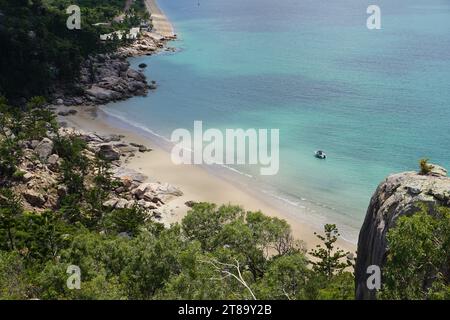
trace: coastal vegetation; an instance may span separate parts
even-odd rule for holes
[[[432,167],[429,164],[429,159],[421,159],[419,162],[420,168],[420,172],[422,175],[426,175],[427,174],[431,171]]]
[[[317,235],[322,244],[308,253],[303,242],[294,239],[289,225],[283,220],[266,216],[260,212],[248,212],[239,206],[227,205],[219,207],[209,203],[195,203],[181,223],[166,227],[138,207],[113,209],[105,206],[104,201],[122,182],[111,176],[110,161],[98,154],[94,157],[88,156],[86,143],[80,138],[61,135],[53,114],[47,107],[43,98],[32,98],[24,111],[10,105],[3,97],[0,104],[1,119],[0,142],[1,185],[0,194],[0,299],[286,299],[353,299],[355,290],[351,255],[335,247],[338,231],[335,225],[325,225],[324,235]],[[431,217],[424,210],[413,216],[401,218],[397,227],[389,232],[388,240],[390,248],[381,298],[448,299],[448,274],[440,271],[449,262],[449,213],[446,208],[439,212],[441,216]],[[57,171],[58,184],[65,186],[53,209],[39,210],[26,210],[23,205],[24,199],[17,191],[24,183],[24,175],[19,169],[24,157],[21,146],[34,139],[48,139],[53,142],[53,149],[63,161]],[[67,267],[77,265],[81,272],[81,286],[79,290],[67,288]],[[37,155],[33,161],[36,166],[48,167],[49,163]]]
[[[142,4],[143,0],[139,0],[132,6],[122,22],[117,22],[113,19],[124,11],[124,0],[78,0],[74,1],[62,0],[0,0],[0,40],[2,44],[0,52],[0,93],[11,99],[29,98],[35,95],[48,95],[58,87],[63,87],[67,90],[76,91],[81,62],[91,54],[112,52],[126,40],[115,39],[105,42],[100,41],[101,34],[128,29],[132,26],[139,26],[140,19],[148,19],[149,15]],[[66,26],[67,15],[66,9],[73,4],[81,6],[81,30],[69,30]]]
[[[1,159],[3,176],[0,200],[0,266],[1,270],[0,293],[2,299],[122,299],[187,298],[210,299],[250,299],[254,297],[272,299],[316,299],[331,295],[336,298],[351,298],[353,294],[352,276],[341,268],[336,268],[332,274],[311,269],[302,243],[294,240],[289,226],[285,221],[265,216],[259,212],[246,212],[240,207],[228,205],[220,207],[206,203],[195,204],[182,223],[167,228],[151,219],[139,208],[109,210],[101,205],[116,182],[110,176],[107,161],[101,158],[89,159],[83,154],[86,143],[78,139],[58,136],[54,119],[45,107],[41,98],[35,98],[28,105],[28,110],[18,112],[3,99],[1,105],[2,122]],[[22,157],[16,151],[24,140],[37,138],[36,134],[53,139],[55,152],[63,159],[58,179],[66,188],[66,193],[59,198],[57,209],[40,212],[24,211],[21,197],[13,191],[21,182],[17,167]],[[69,290],[66,285],[68,265],[78,265],[82,272],[82,286],[80,290]],[[35,126],[25,126],[33,119]],[[15,163],[9,158],[14,151]],[[344,291],[340,285],[346,279]]]
[[[450,299],[450,209],[446,207],[441,207],[432,215],[428,213],[429,209],[422,203],[417,213],[410,217],[404,216],[399,219],[396,228],[390,230],[387,236],[389,247],[389,251],[386,264],[384,268],[384,286],[380,296],[385,299],[401,299],[405,300],[432,299]]]
[[[1,170],[0,209],[0,298],[5,299],[156,299],[161,298],[188,299],[317,299],[324,298],[351,299],[354,291],[352,276],[345,268],[346,264],[341,264],[326,254],[316,256],[317,265],[327,265],[333,260],[333,272],[313,268],[302,242],[294,240],[289,225],[283,220],[268,217],[259,212],[248,212],[240,207],[230,205],[218,207],[208,203],[196,203],[180,224],[164,227],[139,207],[111,209],[103,204],[105,200],[122,182],[111,177],[110,161],[101,155],[89,156],[86,143],[78,137],[61,135],[54,115],[41,97],[30,99],[25,110],[12,106],[2,97],[0,105],[1,120],[0,155]],[[36,202],[35,210],[25,209],[24,202],[31,202],[18,191],[28,187],[22,163],[28,159],[33,161],[26,168],[52,168],[58,187],[48,190],[47,196],[57,198],[52,209],[41,210]],[[36,157],[24,151],[24,147],[35,139],[51,142],[52,151],[61,159],[59,168],[51,167],[48,158],[35,149]],[[81,290],[70,290],[67,286],[67,268],[73,264],[80,267],[82,277]],[[327,236],[327,253],[333,251],[334,238]]]
[[[57,123],[55,114],[44,98],[61,85],[67,90],[79,90],[80,67],[85,61],[86,78],[109,78],[108,88],[132,85],[133,93],[143,88],[144,78],[142,74],[128,69],[128,65],[117,58],[110,58],[110,62],[118,69],[93,70],[123,43],[118,39],[102,43],[98,35],[127,29],[149,18],[142,0],[137,0],[124,12],[124,0],[0,0],[0,93],[6,97],[0,97],[0,299],[329,299],[355,299],[354,255],[335,246],[340,233],[334,224],[324,225],[324,234],[315,234],[320,242],[314,250],[306,251],[304,242],[295,239],[287,222],[233,205],[218,206],[211,203],[189,203],[191,209],[181,222],[168,226],[161,223],[151,208],[162,202],[158,194],[146,193],[148,188],[132,187],[130,181],[112,176],[112,166],[120,156],[114,145],[104,145],[105,140],[97,136],[69,134]],[[378,299],[450,299],[450,214],[448,206],[436,206],[429,201],[424,204],[414,202],[415,210],[402,215],[398,220],[380,220],[383,224],[392,226],[386,234],[386,249],[381,290],[375,294]],[[418,195],[434,197],[442,203],[448,203],[448,192],[433,191],[431,186],[419,188],[409,182],[402,188],[379,188],[404,192],[400,199]],[[82,8],[82,30],[70,31],[65,27],[67,16],[65,9],[74,3]],[[419,175],[424,182],[433,173],[440,179],[445,170],[421,160]],[[80,269],[81,285],[77,290],[67,285],[72,266]],[[98,101],[113,101],[116,97],[105,99],[105,87],[96,87],[93,94],[101,97]],[[134,150],[146,152],[146,147],[139,145]],[[381,204],[373,209],[377,215]],[[120,141],[115,137],[108,137],[112,141]],[[132,200],[120,198],[124,194]],[[407,202],[404,207],[413,207]]]

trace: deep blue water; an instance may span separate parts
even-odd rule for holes
[[[311,212],[324,211],[328,221],[333,221],[337,217],[345,218],[346,223],[357,229],[362,221],[371,195],[378,184],[390,173],[417,169],[418,159],[425,157],[450,169],[450,0],[405,0],[387,1],[335,0],[329,1],[307,0],[200,0],[200,7],[197,0],[159,0],[161,6],[174,24],[180,39],[170,44],[180,49],[177,53],[131,59],[134,65],[144,61],[150,64],[146,72],[149,78],[158,82],[159,88],[148,96],[110,105],[107,110],[168,137],[175,128],[192,128],[194,120],[203,120],[205,126],[220,128],[280,128],[280,173],[271,177],[258,177],[258,167],[238,167],[239,170],[252,174],[262,189],[267,189]],[[367,30],[366,25],[368,4],[379,4],[382,15],[382,30]],[[311,153],[319,148],[325,150],[329,157],[326,161],[316,160]],[[324,206],[327,210],[317,210],[317,204]]]

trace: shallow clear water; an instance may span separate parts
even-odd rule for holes
[[[356,230],[361,224],[371,195],[379,182],[390,173],[417,169],[418,158],[426,157],[450,169],[450,0],[420,0],[376,1],[382,12],[382,30],[371,31],[366,28],[366,8],[374,1],[348,0],[319,1],[315,0],[200,0],[200,7],[197,0],[159,0],[161,6],[174,24],[180,39],[170,44],[180,49],[177,53],[131,59],[133,66],[145,61],[150,65],[145,72],[149,78],[158,82],[159,88],[147,96],[109,105],[107,111],[124,117],[129,121],[149,128],[167,138],[176,127],[192,129],[194,120],[202,120],[205,127],[226,128],[280,128],[280,170],[277,176],[262,177],[258,175],[259,167],[237,167],[241,171],[250,173],[262,188],[311,211],[318,211],[316,205],[323,206],[330,222],[339,217]],[[316,160],[311,154],[318,149],[324,149],[330,157],[324,161]]]

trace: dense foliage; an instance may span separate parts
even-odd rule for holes
[[[285,221],[230,205],[218,207],[208,203],[197,203],[180,223],[166,227],[150,218],[147,213],[138,208],[108,209],[102,205],[118,182],[111,178],[110,165],[104,158],[87,158],[85,142],[75,137],[60,136],[53,113],[47,109],[43,98],[31,98],[23,108],[9,105],[5,98],[0,97],[0,299],[312,299],[352,299],[354,295],[354,281],[349,253],[335,247],[339,234],[335,225],[325,225],[324,235],[317,235],[322,244],[307,254],[301,242],[294,240],[289,226]],[[90,54],[114,50],[120,43],[116,41],[103,43],[98,40],[100,34],[129,28],[148,18],[142,0],[135,1],[121,23],[114,19],[123,13],[124,0],[0,0],[0,92],[10,98],[46,95],[58,84],[75,90],[81,61]],[[425,207],[412,217],[401,217],[388,234],[389,251],[383,271],[383,285],[379,297],[386,299],[450,299],[450,211],[444,208],[432,213]],[[45,137],[53,140],[55,152],[62,160],[59,182],[66,187],[55,210],[38,213],[25,210],[20,196],[14,192],[13,186],[21,180],[23,173],[18,169],[23,156],[24,141],[39,140]],[[66,8],[74,4],[80,5],[82,12],[82,30],[68,30]],[[67,287],[68,269],[73,264],[81,269],[81,290],[72,290]],[[428,173],[430,168],[426,159],[420,161],[422,175]]]
[[[354,291],[353,276],[340,265],[341,253],[335,260],[317,255],[314,264],[320,265],[335,261],[332,273],[313,269],[301,242],[294,240],[289,225],[283,220],[268,217],[259,212],[247,212],[240,207],[230,205],[218,207],[208,203],[197,203],[180,224],[166,227],[154,221],[139,208],[117,209],[104,208],[102,204],[119,182],[111,178],[110,163],[97,155],[93,158],[86,153],[86,143],[77,137],[61,135],[52,112],[47,109],[44,98],[32,98],[24,111],[10,106],[3,97],[0,101],[0,151],[1,177],[0,198],[0,299],[155,299],[160,298],[183,299],[351,299]],[[62,160],[58,182],[66,188],[56,209],[38,213],[24,210],[20,196],[14,193],[14,186],[20,184],[21,146],[27,141],[46,137],[54,142],[54,151]],[[81,290],[70,290],[67,286],[67,268],[71,265],[79,266],[82,275]],[[327,243],[327,253],[334,253],[334,237]],[[333,225],[325,230],[336,231]]]
[[[90,54],[114,50],[120,43],[116,41],[102,43],[99,38],[100,34],[127,28],[136,21],[132,20],[127,23],[114,23],[113,18],[119,15],[124,8],[124,1],[118,0],[0,0],[0,93],[9,98],[28,97],[35,95],[47,95],[53,90],[56,84],[63,86],[68,90],[77,90],[76,85],[81,61]],[[80,5],[81,11],[81,30],[70,30],[65,26],[69,15],[65,12],[69,5]],[[135,5],[130,9],[139,10],[140,15],[146,18],[142,5]],[[109,25],[97,26],[93,25],[102,22]],[[135,15],[130,15],[130,20]]]
[[[325,225],[324,235],[317,235],[322,244],[307,254],[302,243],[293,239],[289,225],[283,220],[266,216],[260,212],[248,212],[237,206],[229,205],[219,207],[208,203],[196,203],[181,223],[166,227],[155,221],[139,208],[116,209],[105,208],[102,204],[119,182],[111,178],[109,162],[97,156],[93,158],[87,156],[85,142],[74,136],[61,136],[53,114],[46,106],[43,98],[32,98],[24,110],[10,106],[4,98],[0,100],[0,299],[293,299],[354,299],[354,280],[349,253],[334,247],[339,234],[335,225]],[[387,237],[389,248],[386,264],[383,269],[382,289],[378,296],[385,299],[449,299],[450,233],[450,213],[448,209],[431,210],[423,205],[414,216],[399,218],[395,228],[390,229]],[[50,138],[54,143],[54,150],[62,160],[59,179],[66,189],[59,202],[57,209],[38,213],[24,210],[21,197],[13,191],[21,178],[19,167],[23,156],[21,147],[26,140],[39,139]],[[68,266],[79,266],[81,273],[81,290],[72,290],[67,286]]]
[[[441,208],[435,212],[431,212],[427,206],[421,204],[419,212],[410,217],[404,216],[399,219],[396,227],[390,230],[387,237],[389,246],[387,261],[383,271],[383,289],[380,296],[386,299],[450,299],[450,211],[448,207]]]

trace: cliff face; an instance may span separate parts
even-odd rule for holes
[[[375,299],[375,290],[368,290],[366,283],[369,274],[367,274],[367,267],[371,265],[376,265],[380,267],[382,272],[387,250],[386,235],[389,229],[395,226],[396,221],[400,216],[413,214],[418,210],[416,205],[419,201],[429,205],[431,214],[436,206],[450,206],[450,178],[446,177],[446,170],[436,165],[432,165],[433,167],[430,173],[426,175],[422,175],[415,172],[408,172],[391,175],[383,182],[378,187],[371,199],[359,237],[355,270],[356,294],[356,299]]]

